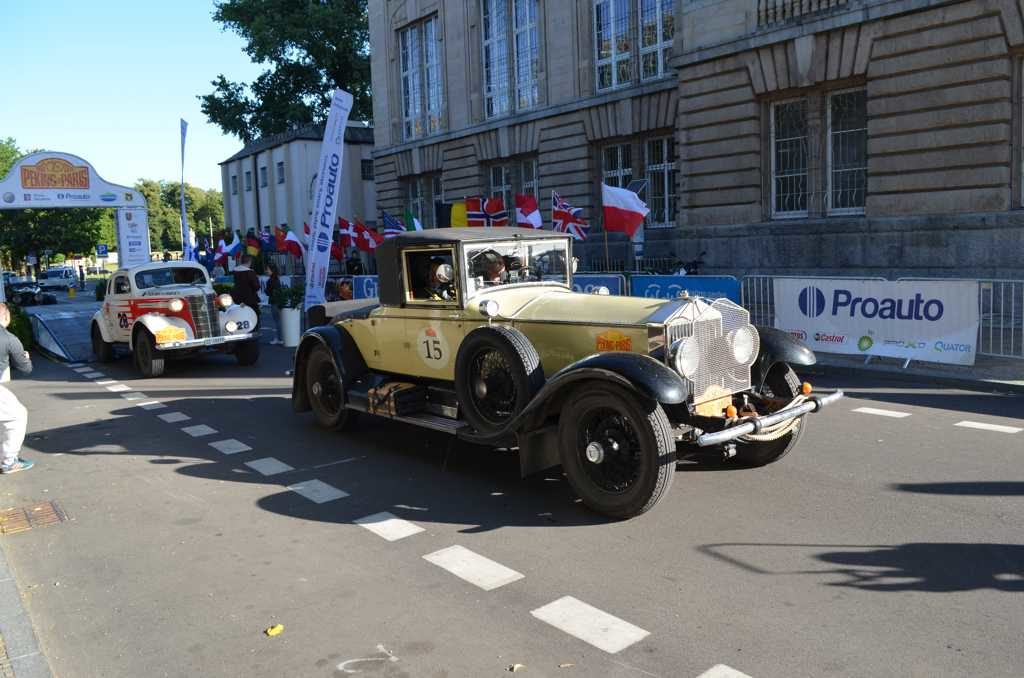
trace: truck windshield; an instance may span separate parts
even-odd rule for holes
[[[494,242],[466,246],[464,264],[467,277],[467,298],[484,289],[500,285],[543,282],[569,284],[569,262],[567,242],[561,239],[553,240]]]
[[[205,285],[207,281],[205,272],[199,268],[185,267],[175,268],[162,268],[140,271],[135,274],[135,284],[139,290],[151,288],[175,285]]]

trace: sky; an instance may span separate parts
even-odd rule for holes
[[[42,149],[75,154],[90,162],[104,180],[130,186],[139,178],[180,181],[180,118],[189,122],[185,164],[185,181],[201,188],[222,190],[219,163],[241,149],[244,144],[207,121],[195,96],[213,91],[210,82],[221,72],[230,80],[250,82],[265,68],[251,62],[243,50],[243,40],[212,21],[213,0],[180,0],[174,2],[103,0],[4,0],[0,32],[0,70],[4,75],[0,90],[0,138],[13,137],[21,149]]]

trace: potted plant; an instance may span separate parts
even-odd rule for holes
[[[305,294],[304,283],[290,286],[283,286],[274,291],[269,300],[271,304],[281,309],[281,321],[280,336],[286,347],[297,347],[301,333],[302,307]]]

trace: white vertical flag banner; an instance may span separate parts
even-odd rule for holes
[[[180,196],[182,252],[182,256],[184,260],[193,260],[194,256],[186,214],[184,171],[185,149],[186,136],[188,124],[184,119],[180,119],[181,141],[181,179]]]
[[[333,228],[335,223],[340,189],[342,183],[344,134],[353,102],[353,95],[339,88],[333,94],[318,165],[317,184],[306,251],[306,283],[304,303],[305,311],[314,306],[324,304]]]

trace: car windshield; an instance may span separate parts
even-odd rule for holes
[[[135,284],[139,290],[151,288],[175,285],[205,285],[207,281],[205,272],[201,268],[187,267],[162,268],[139,271],[135,275]]]
[[[467,278],[467,298],[484,289],[500,285],[536,282],[553,282],[569,285],[568,250],[567,241],[561,239],[541,240],[508,241],[469,245],[465,247],[465,267]]]

